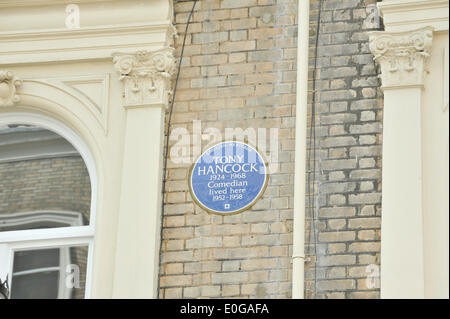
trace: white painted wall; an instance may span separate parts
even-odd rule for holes
[[[430,75],[426,80],[422,110],[422,130],[423,188],[424,257],[425,284],[425,298],[449,298],[449,292],[449,129],[448,88],[448,66],[448,32],[436,33],[433,42],[432,55],[429,65]]]
[[[383,17],[386,31],[372,34],[371,51],[388,59],[378,58],[381,65],[384,96],[383,148],[383,185],[381,244],[381,298],[449,298],[449,292],[449,192],[449,126],[448,103],[448,0],[386,0],[377,4]],[[408,62],[401,53],[393,57],[389,55],[389,50],[393,52],[401,46],[407,46],[415,52],[412,56],[413,68],[408,68]],[[389,39],[384,46],[375,46],[376,40]],[[398,61],[403,61],[396,65],[401,71],[397,71],[391,68]],[[423,39],[430,42],[421,48]]]
[[[169,82],[161,82],[152,96],[159,97],[143,105],[136,105],[132,108],[125,108],[124,84],[114,65],[113,53],[120,52],[132,55],[141,50],[155,51],[172,45],[174,29],[172,25],[173,8],[171,0],[0,0],[0,70],[8,70],[24,82],[17,90],[20,101],[5,106],[0,99],[0,115],[11,114],[34,114],[43,115],[68,127],[84,142],[91,153],[96,170],[95,182],[98,190],[95,200],[95,214],[94,252],[92,259],[92,270],[90,296],[94,298],[128,297],[141,298],[156,298],[159,250],[161,191],[163,120]],[[67,29],[65,25],[66,14],[65,9],[68,4],[78,4],[80,11],[80,29]],[[169,56],[168,63],[173,63]]]

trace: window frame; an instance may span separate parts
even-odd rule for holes
[[[41,268],[37,268],[16,272],[14,272],[12,268],[11,273],[11,280],[15,277],[24,275],[35,274],[49,271],[53,271],[58,272],[58,299],[66,299],[70,297],[72,292],[72,288],[65,287],[65,280],[62,280],[64,274],[67,266],[71,263],[70,256],[70,248],[75,246],[64,246],[62,247],[56,247],[50,249],[58,249],[59,251],[58,265],[47,267]],[[19,251],[29,251],[29,249],[21,250],[13,249],[12,256]],[[12,282],[7,284],[12,288]],[[46,248],[40,248],[33,251],[44,249]]]
[[[94,242],[92,237],[80,237],[76,238],[66,238],[44,239],[28,239],[24,241],[21,237],[20,240],[8,242],[2,242],[0,245],[0,271],[4,278],[7,273],[8,281],[8,286],[11,287],[12,280],[14,253],[18,251],[44,249],[53,249],[58,248],[62,250],[66,248],[80,246],[87,246],[88,250],[86,276],[85,290],[84,294],[86,299],[90,299],[91,291],[93,246]],[[26,230],[24,231],[13,231],[18,233],[31,231]],[[61,290],[59,290],[59,296],[66,296],[66,294],[61,295]],[[72,227],[62,227],[66,230]],[[61,268],[60,273],[66,270]],[[60,281],[60,288],[63,283],[63,281]],[[16,234],[20,237],[24,234]]]
[[[93,264],[95,229],[96,214],[97,206],[98,182],[95,161],[88,146],[74,131],[64,124],[52,118],[38,114],[28,113],[6,113],[0,115],[0,125],[19,124],[35,125],[49,130],[55,132],[72,144],[82,158],[88,171],[91,185],[91,195],[89,225],[40,229],[4,231],[0,233],[0,277],[3,281],[7,275],[9,287],[11,287],[12,272],[14,251],[19,250],[26,250],[63,247],[64,246],[88,246],[85,292],[85,299],[89,299],[91,295]]]
[[[13,277],[32,273],[39,273],[47,270],[58,271],[59,277],[58,298],[64,299],[68,298],[71,294],[72,289],[65,287],[65,280],[63,280],[67,265],[70,265],[70,247],[80,247],[77,245],[63,246],[59,246],[55,240],[55,246],[51,247],[42,247],[30,249],[28,246],[25,248],[18,248],[13,244],[6,244],[6,249],[10,251],[7,254],[11,260],[7,260],[6,262],[9,266],[8,277],[8,284],[12,289],[12,281]],[[3,216],[10,217],[10,220],[14,226],[32,224],[35,216],[43,216],[47,222],[64,224],[66,226],[59,226],[64,228],[82,226],[82,214],[78,212],[67,211],[39,210],[38,211],[24,212],[13,214],[1,215]],[[14,273],[13,269],[15,252],[22,251],[47,249],[45,248],[59,249],[59,264],[56,266],[45,268],[38,268]],[[16,232],[31,231],[29,230],[14,230],[13,233]],[[26,216],[25,220],[19,217]],[[48,230],[52,228],[44,228]]]

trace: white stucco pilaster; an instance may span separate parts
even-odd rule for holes
[[[381,298],[448,298],[448,263],[442,262],[446,255],[448,261],[448,250],[440,242],[448,242],[448,227],[440,227],[444,223],[448,224],[448,195],[438,196],[433,194],[442,194],[443,190],[448,189],[448,177],[429,174],[444,167],[440,143],[436,137],[448,134],[448,120],[445,134],[445,123],[435,125],[439,130],[432,129],[431,118],[434,122],[439,117],[433,116],[442,103],[441,97],[445,95],[445,88],[441,85],[443,69],[441,46],[443,41],[448,40],[448,1],[438,0],[387,0],[377,4],[383,17],[386,31],[370,33],[370,48],[381,68],[381,79],[384,96],[383,125],[382,225],[381,232]],[[437,289],[438,282],[447,282],[446,287]],[[430,186],[436,189],[430,197]],[[440,200],[438,204],[432,198]]]
[[[432,42],[432,29],[426,28],[410,32],[391,33],[385,32],[375,33],[371,35],[370,47],[381,67],[381,76],[384,94],[383,149],[383,187],[382,204],[383,214],[382,218],[381,259],[381,294],[383,298],[424,298],[423,241],[422,176],[421,105],[424,73]]]
[[[172,47],[153,52],[141,51],[134,54],[114,54],[115,66],[123,83],[123,105],[126,110],[126,121],[125,144],[123,156],[122,179],[117,240],[116,262],[113,297],[118,298],[157,298],[158,294],[157,289],[158,284],[161,208],[161,188],[163,169],[163,158],[164,122],[165,110],[169,103],[169,98],[171,94],[171,78],[175,71],[175,60]]]

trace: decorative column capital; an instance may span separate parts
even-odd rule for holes
[[[14,76],[12,72],[5,70],[0,70],[0,106],[11,106],[20,101],[20,97],[15,93],[17,93],[17,89],[22,83],[22,81]]]
[[[374,55],[376,61],[381,65],[381,76],[383,88],[394,87],[421,86],[424,84],[424,73],[426,70],[426,66],[429,59],[432,45],[433,31],[433,27],[428,27],[417,30],[404,32],[371,32],[369,46],[371,51]]]
[[[124,53],[113,53],[113,60],[116,70],[120,75],[120,79],[124,84],[124,90],[123,94],[125,107],[162,106],[160,105],[168,106],[172,92],[172,77],[176,71],[176,60],[173,54],[174,49],[169,47],[156,51],[138,51],[134,54]]]

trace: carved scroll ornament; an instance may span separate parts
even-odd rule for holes
[[[167,105],[172,93],[172,85],[171,80],[176,71],[176,60],[173,54],[173,48],[166,48],[155,52],[143,51],[139,51],[135,54],[119,53],[114,54],[114,63],[116,69],[120,75],[120,80],[124,82],[124,106],[130,106],[158,105],[162,104]]]
[[[14,76],[12,72],[5,70],[0,70],[0,106],[11,106],[20,101],[20,97],[17,94],[17,89],[22,83],[22,81]]]
[[[398,86],[423,85],[424,78],[423,78],[430,55],[433,36],[433,28],[424,28],[418,30],[398,33],[382,32],[375,32],[370,35],[370,50],[374,55],[376,61],[381,65],[381,76],[383,87]]]

